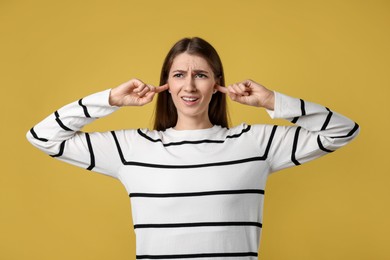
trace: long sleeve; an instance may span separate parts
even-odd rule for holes
[[[302,164],[319,157],[332,152],[341,147],[347,144],[359,134],[359,125],[350,119],[333,111],[326,107],[300,99],[290,97],[280,93],[275,92],[275,111],[267,111],[272,118],[282,118],[291,121],[296,126],[279,126],[272,131],[272,141],[269,152],[269,161],[271,168],[271,173],[288,167]]]
[[[33,127],[28,131],[26,137],[34,146],[53,157],[71,164],[108,175],[115,178],[117,177],[116,173],[122,164],[120,160],[112,133],[108,132],[101,132],[88,133],[80,131],[84,126],[92,122],[96,119],[109,115],[119,108],[108,104],[110,89],[87,96],[77,101],[71,103],[62,107]]]

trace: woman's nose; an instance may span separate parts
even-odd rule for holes
[[[185,83],[184,90],[188,92],[195,92],[196,90],[196,86],[194,78],[191,76],[190,76],[186,79]]]

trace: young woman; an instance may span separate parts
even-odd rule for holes
[[[81,167],[117,178],[124,185],[130,196],[133,220],[137,243],[137,259],[182,259],[186,258],[219,259],[256,259],[258,253],[262,223],[263,199],[266,181],[270,173],[309,161],[331,152],[345,145],[358,134],[359,126],[349,119],[323,106],[272,91],[253,81],[248,80],[225,87],[223,68],[217,53],[210,44],[199,38],[185,38],[176,43],[167,55],[162,69],[160,86],[156,87],[133,79],[115,88],[96,93],[62,107],[32,128],[26,135],[32,144],[53,157]],[[151,102],[158,92],[154,130],[142,129],[130,129],[107,132],[88,133],[80,131],[83,126],[98,118],[106,116],[123,106],[141,106]],[[265,108],[272,118],[284,118],[296,124],[295,126],[257,125],[242,124],[228,129],[225,95],[233,100],[246,105]]]

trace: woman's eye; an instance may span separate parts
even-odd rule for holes
[[[183,76],[183,74],[181,73],[177,73],[172,76],[175,77],[179,78]]]
[[[200,73],[195,75],[197,76],[195,77],[200,78],[207,78],[207,75]]]

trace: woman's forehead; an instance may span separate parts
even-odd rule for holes
[[[197,55],[193,55],[186,53],[182,53],[175,57],[172,64],[171,69],[171,71],[176,70],[182,70],[186,71],[191,70],[200,70],[209,71],[211,72],[212,70],[206,59]]]

